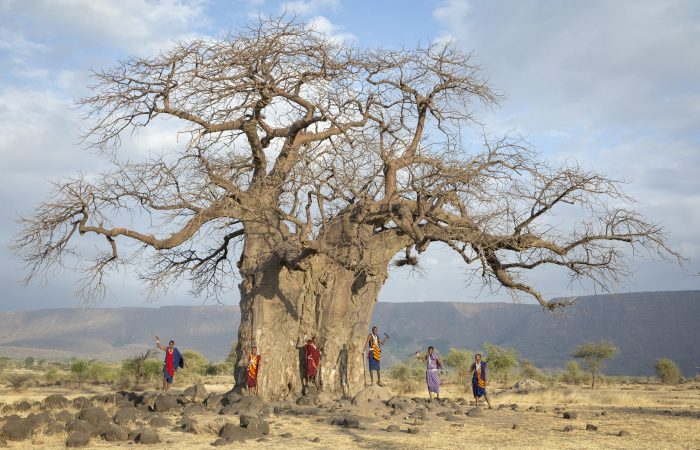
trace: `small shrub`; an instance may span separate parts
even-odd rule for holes
[[[679,383],[682,377],[682,374],[678,366],[671,360],[667,358],[662,358],[657,361],[655,365],[656,374],[663,384],[675,384]]]

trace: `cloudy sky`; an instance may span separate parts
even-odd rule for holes
[[[390,0],[382,1],[318,0],[281,2],[270,0],[215,1],[153,0],[0,0],[0,201],[0,310],[76,306],[70,272],[58,274],[42,284],[23,287],[21,263],[7,248],[18,228],[15,220],[47,195],[52,179],[101,170],[105,162],[81,148],[78,136],[83,125],[73,100],[87,94],[91,69],[105,68],[132,54],[146,56],[167,48],[173,41],[198,36],[216,38],[262,14],[292,13],[337,39],[353,41],[359,46],[408,47],[437,40],[453,40],[462,50],[471,51],[505,101],[495,110],[482,113],[490,131],[518,130],[549,160],[576,159],[586,167],[628,182],[626,191],[640,201],[636,208],[668,229],[672,245],[688,259],[685,267],[641,258],[633,260],[633,276],[616,291],[700,289],[700,82],[700,3],[696,1],[544,1]],[[453,256],[436,247],[422,259],[426,274],[421,279],[400,271],[393,272],[379,299],[383,301],[463,301],[508,300],[506,293],[490,293],[465,283],[464,266]],[[127,275],[113,280],[111,298],[103,306],[144,305],[144,288]],[[532,276],[533,283],[549,297],[590,293],[586,286],[568,286],[566,278],[545,270]],[[165,130],[155,131],[129,144],[143,151],[163,149],[174,137]],[[200,304],[202,300],[189,297],[185,286],[158,300],[156,304]],[[238,295],[233,291],[223,302],[237,305]]]

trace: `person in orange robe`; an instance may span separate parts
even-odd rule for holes
[[[253,346],[251,352],[248,357],[247,376],[247,384],[248,392],[254,395],[258,395],[258,385],[257,381],[261,366],[261,356],[257,352],[257,347]]]

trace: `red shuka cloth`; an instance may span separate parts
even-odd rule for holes
[[[168,374],[172,377],[174,376],[173,358],[173,354],[174,353],[169,350],[167,351],[166,352],[166,369]]]
[[[320,353],[318,349],[312,344],[306,344],[306,373],[307,377],[314,377],[316,374],[320,359]]]

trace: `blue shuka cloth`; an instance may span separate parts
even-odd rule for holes
[[[368,360],[369,358],[369,370],[372,371],[379,371],[380,369],[380,361],[374,359],[374,357],[373,353],[370,349]]]
[[[480,397],[486,395],[486,388],[478,386],[478,380],[476,368],[475,366],[472,381],[472,385],[473,395],[476,397]],[[486,363],[483,361],[481,361],[481,375],[482,379],[486,384]]]
[[[184,359],[178,349],[174,347],[173,354],[173,368],[175,373],[178,368],[184,367]],[[167,368],[167,350],[166,355],[164,360],[163,369],[163,374],[165,379],[167,383],[172,383],[173,377],[168,373]]]

